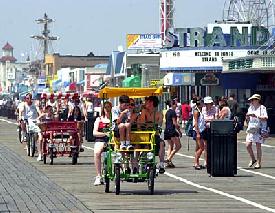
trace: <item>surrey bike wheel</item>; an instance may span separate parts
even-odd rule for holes
[[[50,163],[50,165],[53,165],[54,151],[52,147],[50,148],[49,149]]]
[[[110,189],[110,179],[108,175],[108,171],[107,160],[107,156],[105,156],[103,163],[103,170],[105,186],[105,193],[109,193]]]
[[[121,165],[117,164],[115,166],[115,191],[116,195],[119,195],[120,193],[120,166]]]
[[[154,182],[155,178],[156,170],[154,166],[150,166],[149,170],[148,171],[148,189],[151,195],[155,194],[154,193]]]

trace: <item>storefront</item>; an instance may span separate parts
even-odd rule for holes
[[[175,28],[171,34],[176,40],[170,43],[174,45],[161,49],[160,66],[161,72],[168,73],[195,73],[195,85],[190,84],[187,88],[188,92],[185,92],[184,99],[190,100],[192,93],[201,97],[208,95],[214,97],[219,96],[228,95],[234,92],[239,97],[246,97],[257,88],[258,75],[243,76],[245,75],[232,75],[223,72],[223,61],[236,59],[254,55],[259,53],[259,46],[267,41],[270,36],[264,27],[257,28],[249,24],[240,24],[236,23],[228,24],[220,24],[208,24],[206,30],[201,28]],[[259,38],[255,36],[258,32],[265,36]],[[250,66],[250,60],[244,62],[246,66]]]
[[[223,66],[223,72],[224,76],[232,76],[226,79],[227,83],[224,85],[233,89],[234,84],[238,84],[236,86],[239,97],[239,102],[241,105],[243,101],[247,105],[247,98],[252,94],[256,93],[261,95],[262,99],[262,105],[266,106],[269,118],[268,125],[271,129],[271,133],[275,135],[275,126],[273,125],[275,122],[275,61],[274,50],[265,50],[263,51],[259,51],[256,56],[251,56],[237,59],[224,61]],[[246,93],[243,94],[242,100],[238,92],[242,91],[242,87],[239,86],[241,85],[245,88],[249,88],[249,90],[246,89]]]

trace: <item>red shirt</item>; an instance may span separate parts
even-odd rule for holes
[[[190,117],[191,108],[189,104],[182,104],[181,108],[182,106],[182,119],[184,120],[188,120]]]

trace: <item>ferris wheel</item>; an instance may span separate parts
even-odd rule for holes
[[[268,28],[270,31],[274,26],[275,28],[275,21],[274,6],[273,0],[226,0],[224,6],[223,16],[223,20],[227,21],[246,22],[250,23],[255,26],[264,26]]]

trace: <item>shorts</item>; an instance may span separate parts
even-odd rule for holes
[[[37,133],[41,133],[41,130],[36,123],[29,122],[28,125],[28,130],[31,132]]]
[[[164,140],[171,140],[171,138],[175,137],[179,137],[179,133],[175,130],[177,129],[165,129],[164,134]]]
[[[211,129],[207,128],[205,129],[200,133],[201,139],[206,140],[204,141],[208,141],[210,137],[210,130]],[[193,130],[193,137],[192,135],[193,140],[196,140],[196,132],[197,131]]]

